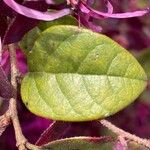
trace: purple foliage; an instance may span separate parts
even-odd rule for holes
[[[36,143],[38,145],[46,144],[47,143],[55,140],[69,137],[82,136],[86,136],[99,137],[100,135],[100,123],[96,121],[87,122],[79,123],[73,123],[60,122],[56,121],[47,128],[41,136]]]
[[[1,66],[0,67],[0,96],[4,98],[9,98],[13,97],[13,92],[14,90],[12,86],[8,80],[6,75],[3,70]]]
[[[3,44],[7,44],[17,42],[23,37],[25,33],[26,33],[34,27],[39,23],[39,21],[34,19],[28,18],[24,16],[17,14],[15,14],[15,15],[8,25],[7,30],[6,29],[5,34],[3,40]],[[48,7],[47,4],[42,1],[36,1],[38,2],[32,1],[31,1],[24,2],[24,5],[30,7],[30,8],[34,8],[35,10],[46,11]]]
[[[26,73],[27,73],[28,68],[27,70],[27,64],[25,56],[21,50],[19,49],[16,50],[17,62],[17,66],[19,70],[20,73],[24,75]],[[10,73],[10,58],[8,50],[5,50],[2,55],[2,59],[1,63],[2,67],[8,77]]]

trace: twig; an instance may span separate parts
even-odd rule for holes
[[[8,110],[4,115],[0,116],[0,137],[2,134],[10,123],[10,116]]]
[[[37,146],[32,144],[28,142],[27,141],[26,146],[29,150],[42,150],[40,146]]]
[[[15,132],[16,140],[17,143],[16,144],[19,150],[26,150],[25,145],[26,141],[27,141],[25,137],[23,136],[19,121],[17,111],[17,104],[16,100],[17,96],[17,93],[14,93],[14,95],[15,97],[10,99],[9,108],[10,113],[11,117]],[[17,84],[16,80],[17,74],[18,70],[17,72],[16,57],[16,49],[14,45],[15,44],[11,44],[7,47],[9,47],[10,56],[11,72],[11,84],[13,85],[17,92]]]
[[[125,138],[136,142],[140,144],[145,146],[150,149],[150,140],[141,138],[135,135],[129,133],[117,127],[110,122],[106,120],[101,120],[100,123],[104,126],[106,127],[113,132],[119,136]]]
[[[19,150],[25,150],[29,149],[36,150],[40,150],[40,147],[39,147],[28,142],[26,138],[24,136],[22,132],[18,116],[17,109],[17,100],[16,102],[17,97],[17,93],[18,92],[14,93],[14,97],[10,99],[9,106],[9,113],[14,127],[16,139],[16,146],[17,146]],[[13,85],[17,92],[17,80],[18,72],[16,62],[16,51],[15,44],[11,44],[7,47],[9,47],[10,56],[11,72],[11,84]]]

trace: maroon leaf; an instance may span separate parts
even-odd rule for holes
[[[17,14],[17,16],[13,19],[12,20],[8,27],[3,40],[3,44],[8,44],[20,41],[20,40],[24,35],[26,33],[34,27],[39,23],[39,21],[34,19],[28,18],[24,16]],[[48,5],[44,2],[46,1],[26,1],[24,5],[29,7],[32,8],[37,9],[35,10],[46,11],[48,7]]]
[[[11,19],[14,15],[12,9],[7,6],[3,1],[0,1],[0,14],[2,15],[9,16]]]
[[[7,23],[6,16],[5,16],[1,14],[0,15],[0,37],[4,38],[3,37],[7,28]]]
[[[62,122],[56,121],[47,128],[43,133],[39,139],[36,143],[38,145],[42,145],[52,141],[57,140],[63,138],[69,137],[82,136],[100,136],[100,123],[97,121],[75,123],[71,122]]]
[[[10,83],[7,79],[7,78],[1,66],[0,67],[0,96],[4,98],[9,98],[13,97],[14,89]]]
[[[72,124],[65,122],[67,123],[63,122],[61,122],[55,121],[57,122],[53,122],[43,133],[36,143],[36,145],[40,145],[39,146],[55,140],[60,139],[63,135],[64,134],[70,129],[71,125]]]

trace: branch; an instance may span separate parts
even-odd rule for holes
[[[18,116],[17,109],[17,100],[16,102],[17,97],[17,93],[18,92],[14,93],[14,98],[11,98],[10,100],[9,109],[11,117],[12,122],[14,127],[16,139],[16,145],[18,148],[20,150],[32,149],[34,150],[34,149],[38,150],[39,148],[39,147],[29,143],[25,137],[24,136],[22,132]],[[16,49],[14,44],[11,44],[7,47],[9,47],[10,56],[11,70],[11,82],[12,84],[16,90],[17,92],[17,80],[18,72],[16,62]]]
[[[11,121],[10,116],[8,110],[4,115],[0,116],[0,137],[10,123],[10,119]]]
[[[100,121],[101,124],[116,134],[120,137],[124,138],[137,142],[137,143],[145,146],[150,149],[150,140],[141,138],[135,135],[129,133],[117,127],[110,122],[106,120],[105,121],[104,119]]]
[[[14,98],[11,98],[9,104],[9,109],[11,117],[15,132],[16,140],[17,143],[16,144],[19,150],[26,150],[25,145],[26,141],[27,141],[25,137],[23,136],[19,121],[17,111],[17,104],[16,100],[17,96],[17,92],[15,94],[14,92]],[[10,58],[11,70],[11,83],[15,89],[17,91],[17,84],[16,80],[17,74],[18,70],[17,72],[16,57],[16,49],[14,44],[10,44],[9,46],[8,44],[10,54]]]

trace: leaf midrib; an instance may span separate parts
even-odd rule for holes
[[[30,72],[28,73],[39,74],[43,74],[43,73],[55,75],[62,74],[66,74],[66,75],[70,74],[74,74],[84,76],[90,76],[88,75],[93,76],[101,76],[108,77],[121,78],[135,80],[143,81],[147,82],[147,79],[136,78],[130,77],[126,77],[117,75],[113,75],[109,74],[111,75],[102,74],[96,75],[98,74],[87,74],[75,73],[71,72],[73,73],[65,73],[61,72],[63,73],[58,73],[44,72]]]

